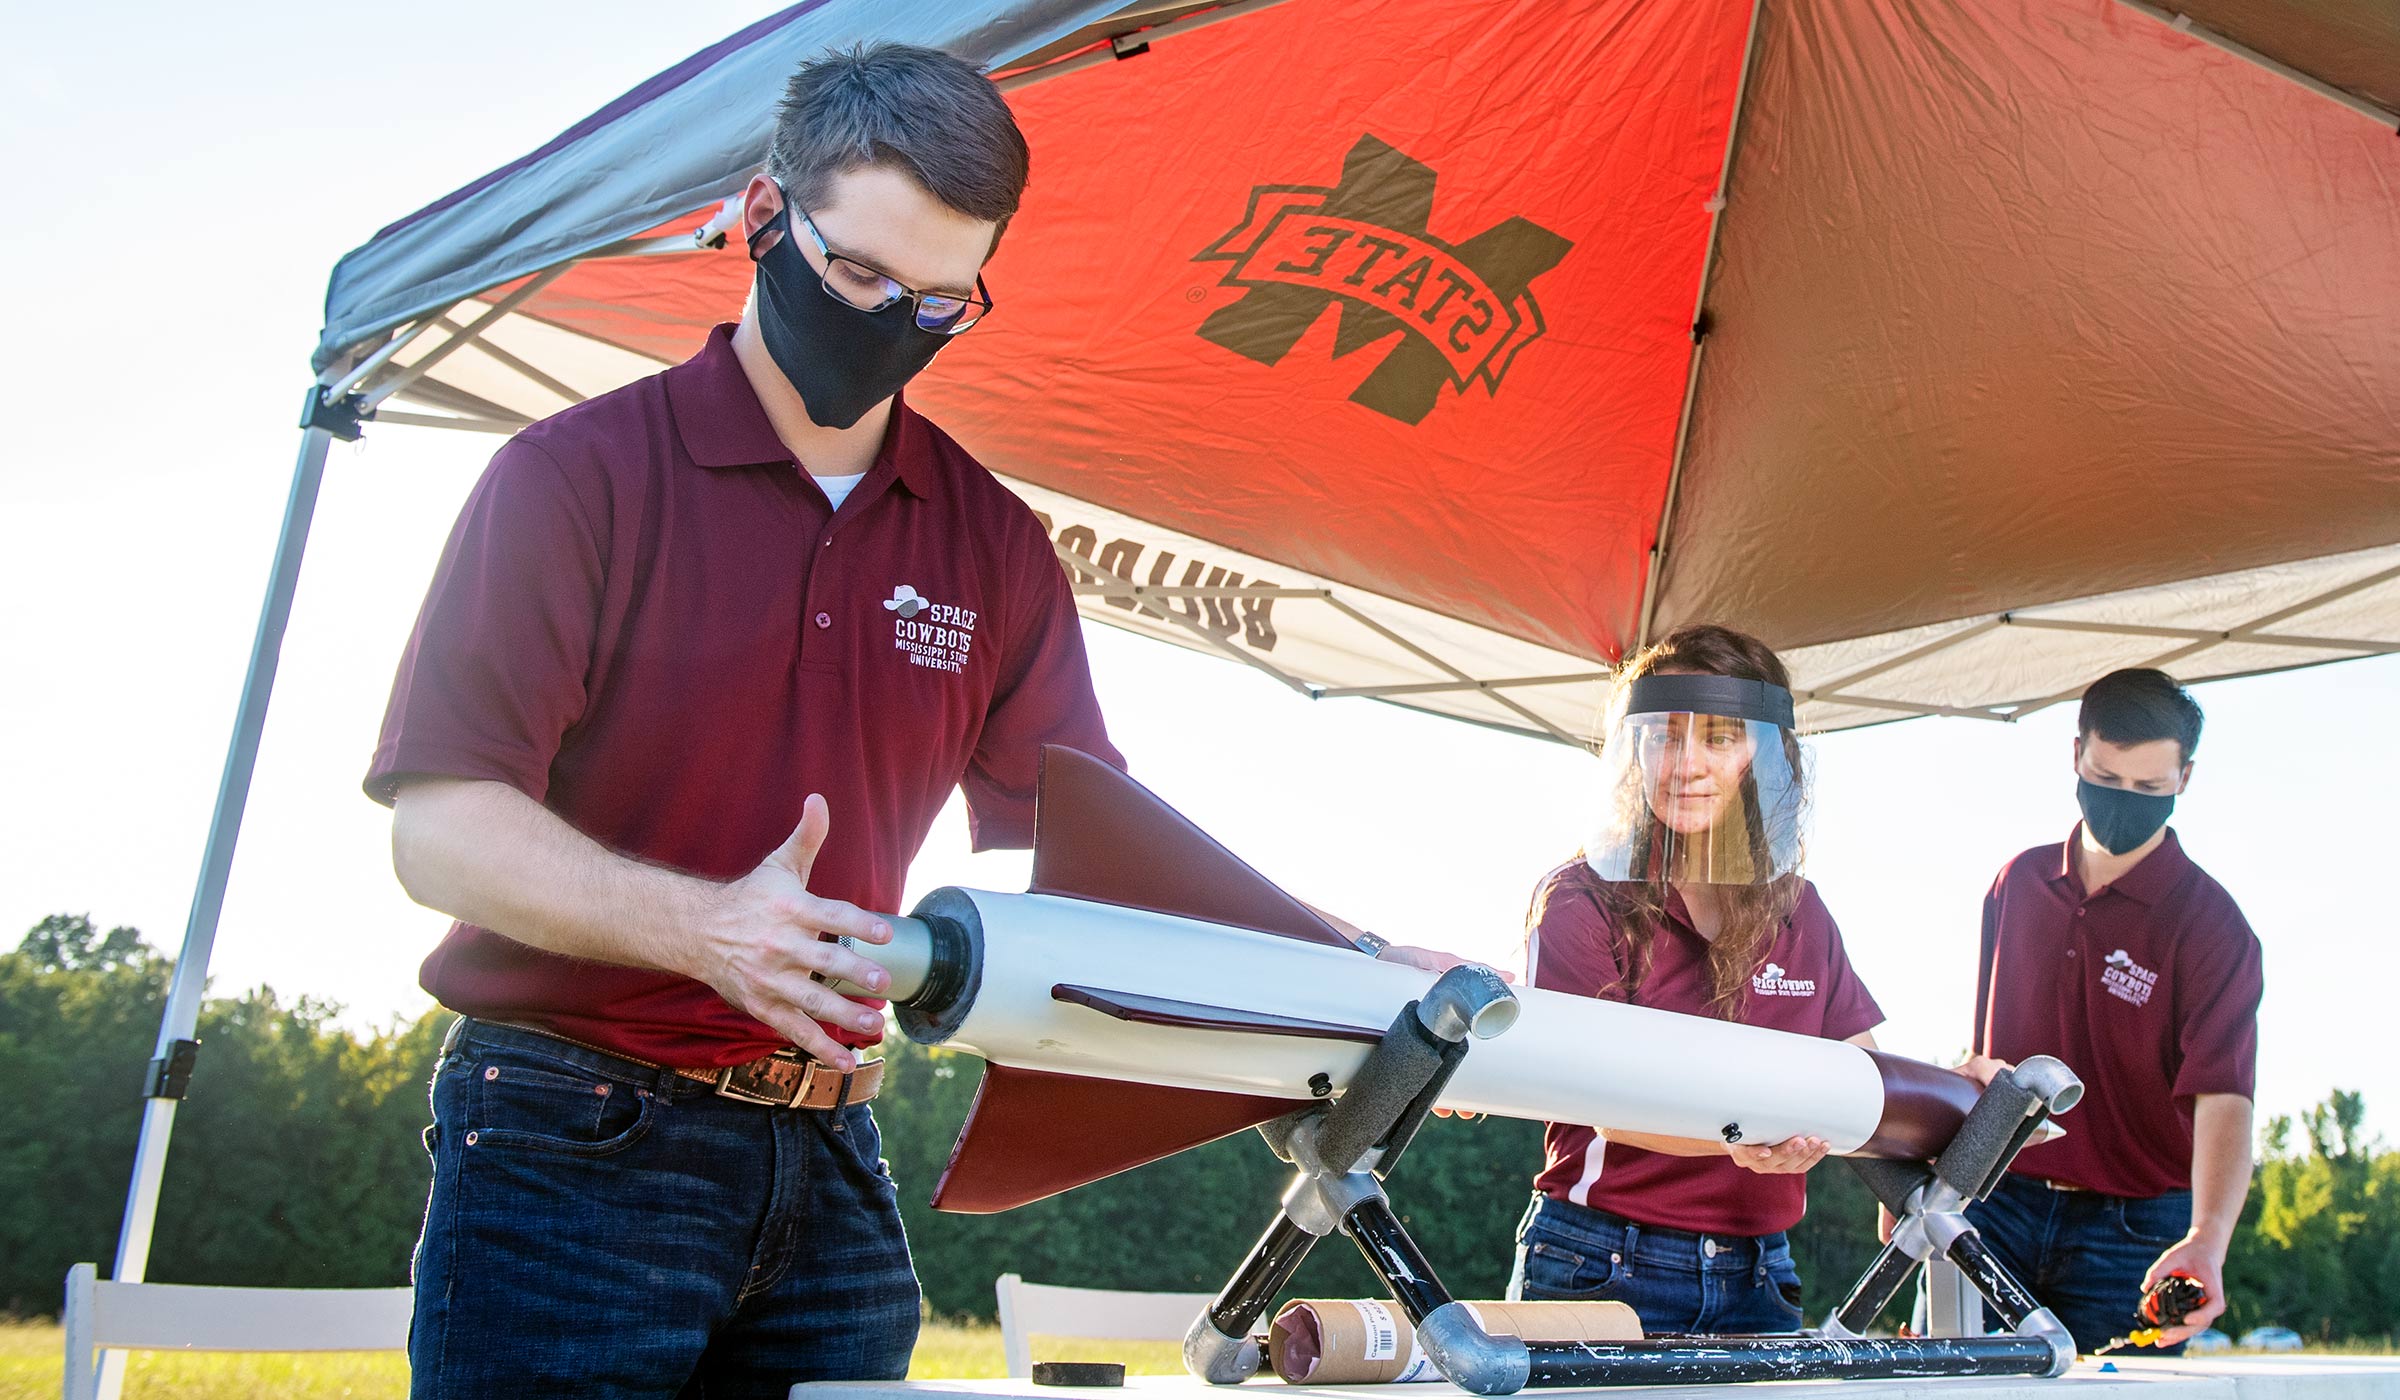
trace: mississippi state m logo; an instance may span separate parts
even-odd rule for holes
[[[1229,263],[1221,282],[1247,289],[1238,300],[1211,313],[1198,330],[1204,339],[1264,365],[1276,365],[1330,304],[1341,306],[1334,355],[1342,357],[1401,331],[1405,335],[1350,397],[1354,402],[1412,425],[1426,417],[1445,383],[1463,392],[1478,379],[1496,394],[1515,357],[1545,329],[1530,283],[1564,258],[1570,241],[1516,216],[1454,244],[1429,232],[1436,172],[1371,135],[1361,137],[1345,159],[1339,184],[1328,186],[1265,185],[1254,188],[1243,222],[1193,259]]]

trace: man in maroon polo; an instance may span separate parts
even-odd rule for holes
[[[1030,844],[1039,746],[1059,741],[1115,761],[1093,695],[1071,592],[1032,512],[898,395],[903,383],[991,308],[980,272],[1025,186],[1027,148],[998,92],[968,65],[931,50],[882,45],[806,64],[789,84],[766,169],[747,188],[743,225],[758,279],[749,305],[689,362],[536,423],[505,445],[463,509],[403,658],[366,790],[394,806],[394,865],[411,896],[461,921],[423,965],[423,985],[463,1017],[435,1072],[432,1197],[414,1267],[413,1390],[423,1395],[782,1395],[795,1380],[902,1376],[917,1332],[918,1292],[867,1100],[879,1084],[880,1004],[838,996],[821,978],[881,988],[887,975],[826,939],[887,940],[907,865],[951,791],[963,786],[977,848]]]
[[[2023,1150],[1997,1192],[1968,1212],[1996,1253],[2066,1324],[2087,1353],[2142,1325],[2135,1312],[2145,1288],[2178,1271],[2196,1278],[2209,1300],[2162,1339],[2172,1352],[2224,1310],[2222,1264],[2250,1182],[2257,1010],[2262,990],[2261,948],[2232,897],[2186,855],[2166,819],[2189,780],[2203,719],[2196,701],[2164,672],[2141,668],[2106,675],[2084,694],[2073,758],[2083,819],[2066,842],[2028,850],[2005,866],[1985,900],[1974,1056],[1965,1070],[1986,1083],[1996,1068],[2038,1054],[2056,1055],[2081,1077],[2087,1090],[2058,1139]]]

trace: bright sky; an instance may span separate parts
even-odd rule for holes
[[[59,910],[137,926],[165,947],[180,939],[298,434],[292,429],[332,264],[381,225],[529,149],[642,78],[757,17],[763,4],[514,5],[428,0],[397,25],[312,4],[41,6],[16,13],[0,57],[0,276],[14,331],[0,340],[0,658],[0,936]],[[1295,893],[1393,937],[1509,961],[1532,882],[1576,847],[1592,761],[1571,751],[1361,701],[1307,702],[1238,667],[1094,628],[1095,677],[1117,738],[1145,782]],[[414,970],[446,922],[408,903],[389,874],[386,815],[357,791],[398,653],[448,524],[493,443],[483,438],[386,427],[332,455],[214,963],[219,991],[257,984],[337,999],[363,1024],[424,1010]],[[2267,946],[2260,1095],[2265,1112],[2296,1112],[2337,1086],[2366,1090],[2372,1121],[2400,1137],[2400,1065],[2384,1050],[2394,931],[2389,830],[2400,759],[2385,723],[2400,710],[2400,660],[2379,660],[2202,687],[2210,725],[2194,787],[2175,819],[2189,850],[2239,898]],[[1891,1049],[1946,1059],[1968,1040],[1978,902],[2001,860],[2070,829],[2069,706],[2014,727],[1927,719],[1821,739],[1812,870],[1890,1020],[1881,1037]],[[955,807],[916,864],[910,895],[943,883],[1022,888],[1024,856],[969,857]]]

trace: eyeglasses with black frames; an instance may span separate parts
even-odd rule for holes
[[[784,207],[810,235],[826,264],[820,281],[827,295],[858,310],[878,313],[906,300],[913,303],[915,325],[933,334],[954,335],[971,328],[992,311],[994,303],[980,274],[975,282],[978,295],[971,297],[917,290],[871,266],[833,251],[807,212],[785,196]]]

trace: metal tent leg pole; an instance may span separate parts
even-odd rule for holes
[[[328,426],[307,427],[298,455],[193,900],[144,1093],[145,1110],[111,1278],[119,1281],[140,1282],[146,1273],[166,1155],[176,1109],[191,1068],[196,1026],[217,926],[322,475],[334,433]],[[100,1396],[113,1400],[122,1384],[124,1352],[103,1351]]]
[[[1982,1297],[1973,1281],[1947,1257],[1926,1261],[1924,1279],[1928,1300],[1927,1325],[1932,1336],[1980,1336],[1985,1332]]]

